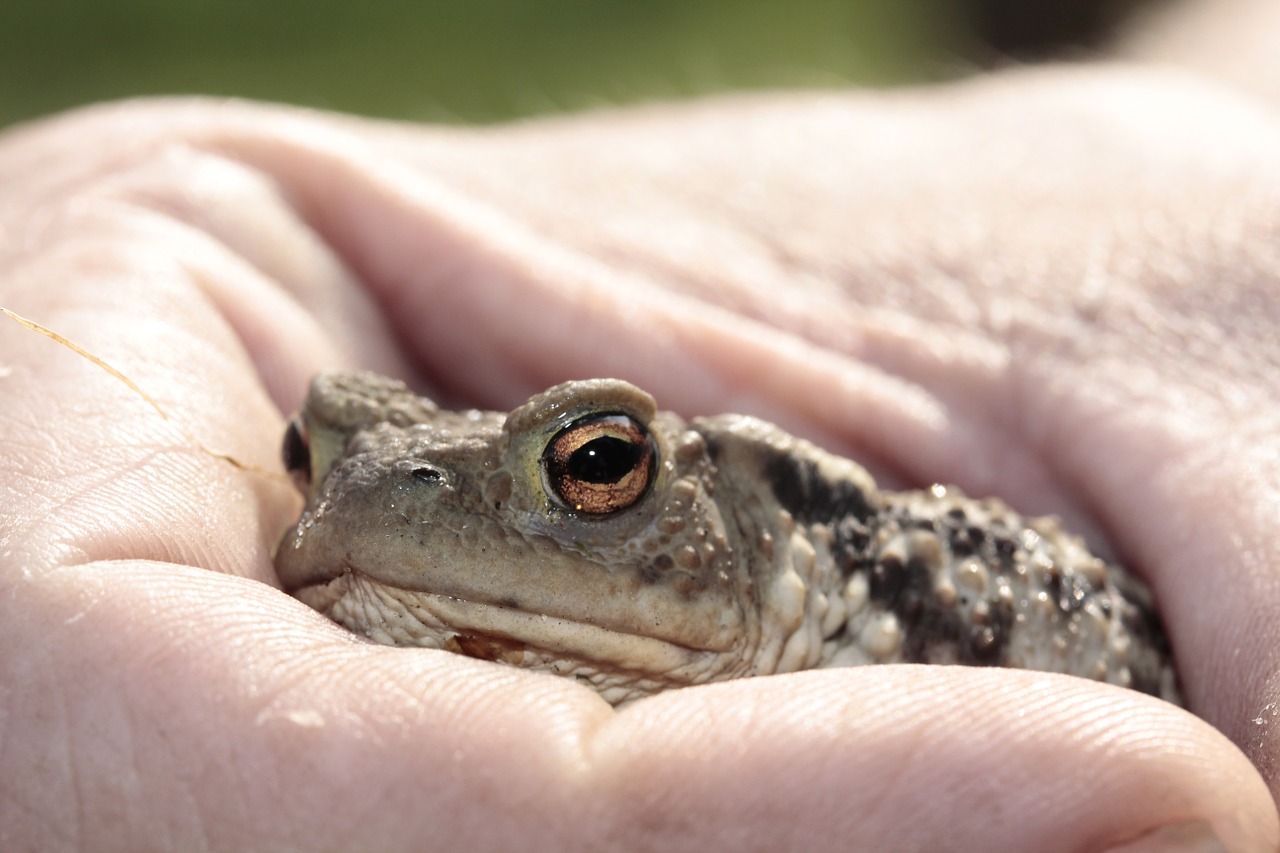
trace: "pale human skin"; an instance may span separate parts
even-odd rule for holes
[[[86,360],[10,322],[0,334],[0,841],[2,849],[486,849],[1096,849],[1144,836],[1152,844],[1216,836],[1232,851],[1279,847],[1280,518],[1280,242],[1280,125],[1270,101],[1180,71],[1103,66],[1008,74],[941,89],[889,94],[777,95],[540,122],[486,132],[401,127],[236,103],[180,102],[104,106],[0,136],[0,303],[72,337],[125,372],[172,414],[172,424]],[[674,691],[617,711],[574,683],[441,652],[368,646],[276,589],[269,552],[300,506],[288,482],[236,469],[200,450],[176,426],[242,461],[276,471],[278,437],[314,371],[351,365],[409,378],[442,400],[502,409],[569,376],[614,375],[639,383],[680,412],[750,411],[863,461],[886,483],[954,482],[972,494],[996,493],[1028,512],[1054,512],[1145,575],[1159,596],[1193,715],[1145,695],[1072,678],[1008,670],[888,666],[801,673]]]

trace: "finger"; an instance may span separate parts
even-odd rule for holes
[[[0,178],[6,189],[5,228],[10,237],[0,249],[0,270],[24,268],[25,278],[49,280],[85,269],[57,269],[50,256],[104,247],[120,256],[132,247],[151,259],[154,267],[169,259],[173,275],[209,303],[234,332],[282,411],[296,410],[308,378],[320,369],[360,364],[385,373],[409,375],[409,368],[379,313],[343,265],[300,216],[272,177],[214,151],[207,138],[226,127],[217,110],[195,102],[98,106],[41,122],[0,137]],[[242,108],[236,113],[243,121],[261,113],[265,125],[289,126],[287,111]],[[89,151],[78,143],[86,137],[96,141]],[[56,268],[43,275],[37,269],[48,264]],[[57,290],[74,279],[60,278]]]
[[[1245,757],[1214,728],[1164,702],[1076,679],[1014,671],[905,666],[814,672],[669,694],[625,710],[592,743],[615,800],[628,804],[619,837],[642,829],[685,850],[716,846],[713,833],[729,827],[752,849],[819,849],[836,845],[851,849],[1058,850],[1100,849],[1181,827],[1193,836],[1206,826],[1228,850],[1271,850],[1279,836],[1270,794]]]
[[[614,712],[589,691],[568,681],[427,650],[388,649],[359,643],[296,602],[259,584],[162,565],[120,562],[83,566],[31,582],[23,610],[6,603],[0,630],[42,637],[26,654],[1,656],[4,683],[25,685],[5,698],[5,723],[25,736],[8,741],[0,811],[11,841],[83,841],[129,848],[163,828],[174,847],[235,847],[251,837],[288,847],[369,846],[379,849],[545,847],[561,849],[1098,849],[1158,833],[1212,834],[1229,850],[1272,850],[1280,837],[1271,796],[1243,756],[1212,728],[1169,705],[1116,688],[1032,673],[920,667],[872,667],[760,679],[679,691]],[[110,671],[112,678],[61,678],[59,664],[73,658],[87,675]],[[120,802],[148,802],[151,810],[119,809]]]
[[[0,815],[6,846],[16,849],[142,849],[162,837],[171,849],[419,849],[423,848],[556,849],[580,815],[567,782],[581,760],[579,728],[592,717],[611,713],[599,698],[582,690],[556,714],[530,712],[572,685],[476,664],[449,653],[392,649],[363,644],[301,604],[260,583],[175,565],[122,560],[85,564],[25,579],[6,573],[0,604],[0,648],[23,653],[0,653],[0,683],[16,687],[0,696],[5,772],[0,775]]]
[[[1,272],[0,290],[6,305],[60,332],[129,377],[146,395],[146,399],[88,359],[6,318],[0,331],[0,409],[4,411],[0,455],[11,489],[3,498],[2,535],[8,544],[0,570],[6,574],[42,572],[70,563],[127,556],[176,562],[273,581],[269,553],[279,532],[297,510],[297,497],[279,469],[277,446],[284,425],[235,334],[212,310],[186,267],[142,239],[108,239],[89,227],[36,258]]]

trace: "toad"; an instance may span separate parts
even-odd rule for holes
[[[275,563],[287,591],[355,633],[384,644],[437,648],[577,679],[616,705],[666,689],[727,679],[824,667],[901,662],[1006,666],[1066,673],[1126,686],[1180,703],[1173,662],[1148,588],[1121,567],[1104,562],[1052,518],[1024,518],[997,498],[971,499],[950,485],[903,492],[882,491],[862,467],[754,417],[731,415],[685,419],[657,409],[653,397],[627,382],[608,379],[569,382],[540,393],[509,413],[443,410],[397,381],[360,371],[316,376],[301,414],[287,429],[284,460],[306,499],[305,510],[278,546]]]

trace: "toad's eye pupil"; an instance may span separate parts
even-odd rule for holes
[[[636,504],[647,492],[654,477],[656,454],[655,442],[644,426],[626,414],[600,414],[586,416],[566,426],[551,439],[542,456],[544,484],[553,503],[583,515],[604,516],[624,510]]]
[[[590,441],[570,455],[566,467],[566,473],[575,479],[589,484],[607,484],[616,483],[634,470],[644,455],[646,448],[612,436],[604,436]]]

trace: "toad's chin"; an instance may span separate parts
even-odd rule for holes
[[[712,681],[725,664],[724,653],[687,647],[666,640],[607,628],[559,617],[531,613],[500,604],[473,601],[417,590],[408,590],[382,583],[356,571],[347,571],[326,582],[307,585],[293,591],[294,597],[358,634],[385,645],[444,649],[473,657],[588,679],[600,689],[599,680],[641,682],[647,686],[635,685],[640,696],[662,688]]]

